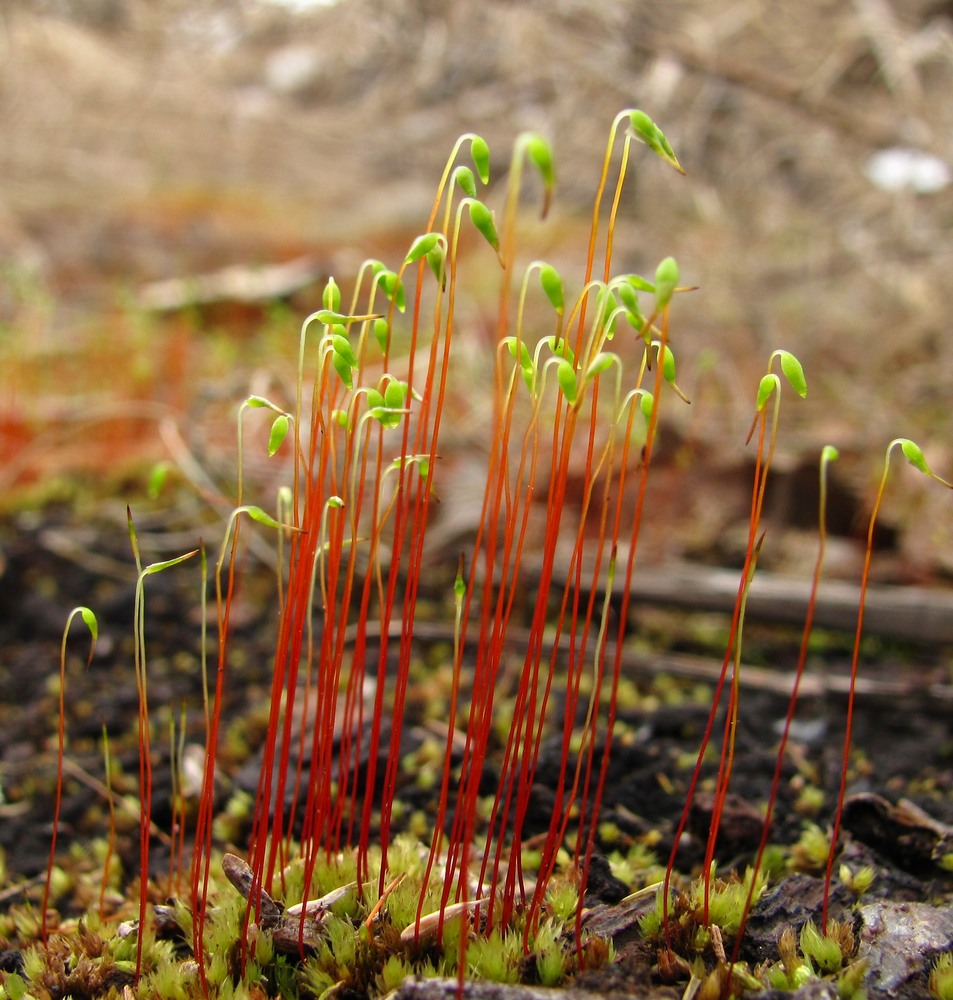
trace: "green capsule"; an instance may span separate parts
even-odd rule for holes
[[[495,250],[499,250],[499,239],[492,212],[481,202],[476,200],[471,200],[468,205],[471,222]]]
[[[808,390],[806,380],[801,364],[797,358],[788,351],[781,350],[777,352],[780,358],[781,369],[786,378],[801,398],[806,398]]]
[[[564,395],[569,403],[575,403],[578,393],[578,389],[576,373],[572,364],[564,358],[560,358],[557,364],[557,379],[560,387]]]
[[[539,269],[539,278],[541,286],[551,304],[558,315],[563,315],[564,309],[564,288],[562,280],[558,272],[553,266],[543,263]]]
[[[680,173],[686,173],[678,161],[670,144],[662,132],[647,114],[639,110],[635,110],[630,113],[630,124],[635,138],[647,145]]]
[[[463,165],[458,165],[453,172],[453,181],[457,184],[467,197],[476,198],[476,184],[473,172],[470,168]]]
[[[910,464],[928,476],[932,476],[933,474],[926,461],[922,451],[916,443],[906,438],[902,438],[897,440],[905,457]]]
[[[290,420],[287,414],[279,414],[273,422],[269,438],[268,451],[269,457],[273,457],[281,446],[287,434],[290,424]]]
[[[439,239],[439,234],[432,232],[420,236],[416,238],[406,256],[404,263],[408,265],[413,263],[425,255],[430,253],[436,245]]]
[[[387,320],[383,318],[379,318],[373,321],[373,334],[382,352],[387,350],[389,338],[389,330]]]
[[[333,277],[329,277],[328,281],[324,289],[322,300],[325,308],[339,313],[341,302],[341,293],[339,288]]]
[[[479,136],[473,136],[470,144],[471,156],[475,166],[483,184],[487,184],[489,180],[490,170],[490,152],[489,147],[485,140]]]
[[[340,355],[351,368],[358,368],[358,359],[349,341],[345,336],[338,334],[333,334],[331,338],[332,347],[335,355]]]
[[[384,402],[386,406],[392,409],[402,409],[405,404],[407,388],[406,384],[395,379],[391,379],[386,385],[384,393]]]
[[[595,357],[586,370],[585,378],[588,381],[606,371],[615,363],[621,363],[618,355],[611,352],[600,352]]]
[[[545,219],[549,208],[555,183],[555,174],[551,146],[546,139],[536,133],[532,133],[527,136],[526,151],[529,159],[539,171],[544,187],[544,196],[541,215]]]
[[[759,412],[763,410],[768,400],[779,384],[776,376],[769,374],[763,376],[759,384],[756,402],[756,407]]]
[[[366,389],[366,397],[368,408],[373,409],[383,408],[385,405],[384,396],[377,390],[372,388]]]
[[[353,385],[352,368],[347,361],[342,355],[335,351],[332,354],[332,363],[337,373],[348,390],[352,389]]]
[[[655,287],[656,307],[661,310],[669,304],[679,281],[679,269],[677,263],[673,257],[667,257],[661,261],[656,270],[655,277]]]

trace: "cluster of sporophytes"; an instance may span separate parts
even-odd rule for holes
[[[613,121],[598,186],[584,266],[574,295],[553,265],[535,259],[519,272],[516,239],[519,195],[527,167],[540,177],[545,215],[555,182],[551,149],[543,137],[525,133],[515,144],[499,223],[477,192],[489,181],[489,149],[476,134],[459,139],[441,176],[430,219],[395,271],[377,260],[361,266],[347,300],[333,278],[301,328],[294,404],[287,409],[258,395],[238,407],[238,497],[213,564],[202,549],[144,567],[130,515],[130,533],[138,571],[135,619],[140,749],[140,877],[138,909],[114,936],[92,914],[69,936],[53,914],[56,811],[49,877],[22,974],[6,975],[5,996],[95,994],[70,978],[82,973],[147,997],[384,994],[411,973],[553,984],[612,959],[611,945],[587,935],[583,922],[586,881],[597,840],[617,711],[630,592],[661,407],[681,400],[669,327],[673,298],[683,289],[676,261],[667,257],[650,277],[612,271],[614,231],[633,146],[641,142],[681,172],[666,137],[644,112],[624,111]],[[710,996],[834,971],[813,938],[841,940],[824,912],[821,930],[802,935],[759,980],[736,960],[747,915],[761,888],[771,818],[811,628],[811,604],[759,852],[746,879],[721,883],[712,877],[715,846],[732,770],[745,604],[762,542],[761,515],[778,429],[782,378],[803,397],[807,381],[794,354],[774,351],[755,395],[752,431],[758,449],[747,548],[724,664],[675,845],[682,833],[724,691],[728,691],[715,806],[702,877],[687,895],[673,893],[674,847],[658,889],[657,915],[642,930],[657,939],[659,976],[688,979]],[[441,432],[448,407],[475,391],[490,402],[486,485],[473,547],[461,557],[452,592],[452,650],[445,741],[433,773],[435,808],[427,844],[401,837],[397,788],[430,514],[441,483]],[[194,556],[214,584],[215,654],[207,665],[204,775],[193,817],[177,792],[168,887],[185,887],[174,906],[150,906],[152,734],[145,635],[147,579]],[[273,530],[279,557],[277,631],[265,745],[244,858],[219,854],[213,805],[230,663],[237,566],[249,519]],[[492,362],[477,372],[456,365],[458,266],[474,232],[500,267],[499,297]],[[270,414],[269,454],[292,453],[272,514],[246,498],[242,472],[244,420],[254,412]],[[543,743],[557,707],[561,750],[548,830],[531,836],[527,821]],[[506,724],[495,793],[487,799],[483,775],[504,711]],[[528,619],[515,678],[508,672],[509,630],[517,607]],[[837,452],[827,447],[821,456],[820,542],[814,580],[815,593],[823,560],[826,468]],[[523,570],[529,545],[542,555],[528,596]],[[912,464],[932,475],[915,443],[892,441]],[[829,888],[844,786],[834,830],[826,845]],[[96,641],[96,616],[84,607],[70,617],[84,620]],[[65,676],[61,676],[60,762],[63,756]],[[850,739],[851,699],[844,753],[845,780]],[[113,853],[104,850],[104,890]]]

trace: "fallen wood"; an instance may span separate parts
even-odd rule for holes
[[[930,643],[953,643],[953,592],[918,587],[882,586],[870,586],[866,594],[863,623],[864,633]],[[729,613],[733,610],[739,589],[740,571],[695,565],[674,564],[636,574],[630,591],[635,603]],[[810,582],[758,572],[752,582],[746,604],[746,619],[787,624],[803,624],[807,612],[810,596]],[[840,581],[821,581],[813,620],[816,628],[855,632],[860,602],[860,586]]]
[[[308,256],[277,264],[257,266],[235,265],[210,273],[153,282],[142,288],[138,296],[138,305],[147,311],[162,312],[173,312],[191,307],[230,302],[245,305],[265,303],[285,299],[311,285],[321,277],[322,268],[314,258]]]
[[[864,634],[915,641],[930,644],[953,643],[953,591],[920,587],[877,585],[868,587],[865,599],[863,625]],[[636,571],[631,582],[631,610],[637,612],[639,606],[682,608],[688,611],[732,613],[738,594],[742,571],[683,563],[670,563]],[[746,605],[746,620],[780,624],[803,625],[810,600],[810,581],[758,571],[750,587]],[[822,580],[819,587],[813,622],[815,628],[854,633],[857,627],[861,587],[851,582]],[[527,567],[525,572],[529,583],[539,577],[539,567]],[[613,590],[621,598],[623,585],[617,578]]]

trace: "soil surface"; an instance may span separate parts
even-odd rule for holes
[[[21,514],[3,526],[2,633],[5,669],[0,677],[0,774],[4,795],[0,841],[7,858],[7,901],[34,893],[49,854],[55,764],[59,635],[71,607],[81,603],[96,606],[103,632],[89,669],[82,667],[86,638],[74,626],[66,685],[68,765],[61,814],[60,851],[102,836],[106,820],[102,756],[102,729],[109,731],[115,789],[135,795],[138,763],[131,624],[135,588],[121,511],[106,508],[80,524],[67,507]],[[926,978],[935,955],[953,946],[953,876],[938,861],[953,851],[953,788],[946,650],[881,639],[866,646],[860,669],[870,689],[857,700],[842,859],[853,871],[870,864],[876,878],[857,906],[841,884],[833,894],[832,913],[853,920],[865,952],[876,958],[867,982],[868,996],[927,997]],[[616,840],[597,845],[602,853],[643,838],[666,860],[710,706],[712,684],[667,676],[665,664],[675,656],[719,665],[690,623],[707,617],[636,609],[631,634],[664,646],[654,664],[652,654],[632,658],[639,697],[622,709],[602,817],[616,826]],[[824,632],[824,643],[811,662],[809,678],[828,686],[811,687],[799,706],[782,775],[772,843],[796,843],[808,818],[823,828],[830,825],[840,771],[846,703],[840,683],[849,668],[850,638]],[[226,724],[245,741],[228,739],[222,765],[222,803],[236,787],[255,788],[261,720],[273,654],[271,572],[251,562],[235,615],[233,675],[227,689]],[[187,721],[186,757],[200,746],[201,685],[197,655],[197,574],[180,567],[151,578],[147,597],[150,700],[155,718],[184,710]],[[762,831],[759,809],[768,796],[778,736],[787,708],[786,685],[755,680],[743,685],[731,797],[724,813],[717,855],[722,872],[747,863]],[[670,996],[647,971],[658,959],[635,932],[635,920],[652,902],[618,906],[631,887],[620,883],[599,863],[590,882],[593,927],[608,927],[621,958],[610,972],[583,975],[574,990]],[[822,872],[802,859],[808,870],[776,881],[752,915],[742,957],[754,962],[772,957],[781,927],[819,918]],[[751,627],[745,655],[770,667],[776,681],[790,675],[796,642],[790,627],[761,624]],[[707,765],[677,857],[678,871],[690,874],[701,862],[709,819],[714,762]],[[558,766],[558,738],[544,748],[528,829],[545,830]],[[167,740],[154,741],[154,821],[159,830],[169,829],[170,768]],[[182,537],[169,538],[168,511],[143,515],[138,527],[145,562]],[[411,691],[405,729],[408,752],[427,738],[420,712],[427,695]],[[136,871],[135,822],[119,822],[118,852],[129,874]],[[400,795],[411,809],[433,809],[432,795],[405,776]],[[433,627],[422,630],[423,653],[448,639]],[[886,686],[899,672],[913,683],[903,699]],[[807,784],[823,791],[822,801],[810,808],[803,794]],[[408,987],[407,996],[430,996],[439,985]],[[196,516],[197,508],[185,500],[176,516]],[[487,786],[493,785],[493,762],[487,768]]]

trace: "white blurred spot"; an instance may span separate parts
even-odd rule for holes
[[[865,167],[865,173],[868,179],[879,188],[889,191],[909,190],[919,194],[935,193],[949,185],[953,179],[953,171],[945,161],[931,154],[913,148],[897,146],[878,151],[869,158]]]
[[[280,6],[291,10],[295,12],[303,12],[314,8],[335,6],[344,0],[264,0],[262,1],[275,6]]]
[[[306,88],[316,80],[320,73],[323,62],[320,52],[316,48],[306,44],[291,44],[283,47],[272,53],[268,58],[265,65],[265,80],[270,89],[281,94],[292,94]]]

